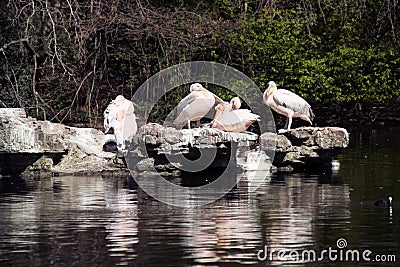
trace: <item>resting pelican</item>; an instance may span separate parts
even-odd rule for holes
[[[187,123],[190,130],[190,121],[196,121],[199,128],[200,124],[200,119],[205,116],[214,105],[217,97],[212,93],[207,90],[199,83],[195,83],[190,86],[190,92],[192,92],[180,101],[177,107],[177,117],[173,122],[176,127],[182,124]]]
[[[278,113],[283,115],[287,117],[286,125],[285,126],[286,130],[290,130],[292,122],[292,118],[296,118],[298,117],[312,124],[312,121],[314,117],[311,107],[304,99],[294,93],[284,89],[277,89],[275,82],[271,81],[267,84],[269,85],[265,91],[263,95],[263,99],[264,103],[270,107]]]
[[[231,105],[232,110],[238,110],[241,106],[241,102],[239,98],[240,97],[235,97],[233,98],[232,98],[230,102],[230,107]]]
[[[225,103],[220,103],[215,107],[216,113],[211,127],[214,128],[229,132],[242,132],[246,130],[250,125],[259,119],[258,115],[251,113],[251,111],[247,109],[239,109],[241,105],[240,99],[238,97],[234,97],[229,103],[223,102]]]
[[[118,150],[125,150],[125,141],[130,141],[137,131],[136,118],[134,112],[134,107],[132,101],[125,99],[122,95],[118,95],[109,105],[103,113],[104,117],[104,122],[105,134],[112,128],[113,128]]]

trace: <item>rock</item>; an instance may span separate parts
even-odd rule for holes
[[[315,138],[315,142],[320,148],[324,149],[341,148],[339,147],[344,148],[348,146],[349,140],[349,136],[348,132],[344,128],[332,127],[326,127],[321,130],[317,132]]]
[[[50,172],[52,170],[52,166],[54,165],[53,159],[52,158],[45,155],[43,155],[43,156],[26,169],[28,170],[26,171],[46,171]]]
[[[179,177],[181,174],[180,170],[176,170],[172,171],[171,175],[173,176],[171,177]]]
[[[28,117],[23,109],[0,109],[0,175],[17,175],[21,173],[26,169],[29,171],[45,171],[63,173],[70,173],[86,171],[95,172],[100,172],[105,169],[113,169],[112,159],[116,155],[102,151],[102,146],[106,137],[101,131],[91,128],[82,128],[70,127],[57,123],[52,123],[48,121],[41,121]]]
[[[237,133],[226,132],[216,129],[207,127],[177,130],[171,127],[164,127],[158,124],[150,123],[140,127],[137,140],[144,140],[148,154],[156,160],[159,171],[165,171],[159,165],[172,163],[175,167],[180,165],[180,157],[177,156],[184,154],[188,160],[196,160],[204,153],[208,153],[213,154],[215,151],[215,157],[209,165],[209,169],[223,167],[227,167],[231,153],[235,155],[238,148],[243,147],[249,147],[258,141],[258,135],[249,132]],[[236,162],[236,157],[233,158]],[[166,170],[170,172],[173,170]]]
[[[318,145],[322,149],[329,149],[341,147],[343,148],[347,147],[349,140],[348,133],[346,129],[337,127],[302,127],[300,128],[292,129],[284,133],[284,137],[285,136],[295,144],[304,144],[308,146]]]
[[[138,162],[136,166],[136,169],[141,172],[144,171],[153,171],[154,169],[154,164],[155,160],[152,158],[147,158]]]
[[[178,130],[171,127],[164,127],[155,123],[150,123],[141,127],[138,132],[143,138],[145,144],[157,147],[159,153],[167,153],[171,154],[175,151],[181,151],[181,149],[189,146],[200,148],[212,148],[216,147],[216,144],[233,142],[247,144],[249,142],[254,142],[258,141],[258,135],[249,132],[241,133],[230,133],[222,131],[218,129],[210,128],[200,128],[184,129]]]
[[[14,118],[12,119],[19,118],[26,118],[26,113],[24,109],[22,108],[0,108],[0,117],[5,118]]]
[[[292,166],[288,165],[289,166],[280,167],[276,169],[276,172],[289,172],[287,173],[292,172],[294,171],[294,168]]]
[[[308,166],[329,165],[336,156],[340,153],[341,149],[347,147],[349,140],[349,135],[346,129],[337,127],[302,127],[287,131],[282,134],[266,133],[260,136],[260,140],[261,148],[265,151],[271,150],[271,143],[276,140],[276,149],[273,164],[278,167],[292,166],[295,168],[303,168]]]
[[[260,164],[269,168],[273,152],[275,153],[273,165],[281,169],[302,168],[313,165],[329,164],[349,143],[349,135],[345,129],[336,127],[305,127],[289,130],[282,134],[266,133],[260,136],[256,134],[247,132],[238,133],[226,132],[216,129],[207,127],[179,130],[154,123],[150,123],[141,127],[132,141],[133,146],[144,140],[146,146],[140,146],[125,152],[125,159],[117,163],[116,154],[103,151],[103,145],[113,141],[113,137],[93,128],[84,128],[70,127],[57,123],[52,123],[48,121],[40,121],[27,117],[24,109],[0,109],[0,175],[7,175],[20,174],[29,166],[31,171],[46,171],[56,173],[98,173],[117,170],[125,166],[125,160],[135,164],[139,161],[135,169],[142,172],[154,172],[154,166],[165,175],[179,175],[180,160],[178,156],[182,154],[189,160],[196,160],[205,152],[215,156],[208,168],[223,168],[227,166],[232,154],[233,164],[244,169],[260,168]],[[251,150],[250,147],[257,147],[260,143],[260,149]]]

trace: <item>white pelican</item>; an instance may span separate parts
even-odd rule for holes
[[[220,103],[215,107],[216,113],[211,127],[214,128],[229,132],[242,132],[246,130],[250,125],[259,119],[258,115],[251,113],[251,111],[247,109],[239,109],[241,105],[240,99],[238,97],[234,97],[229,103],[223,102],[225,103]]]
[[[199,83],[195,83],[190,86],[190,92],[192,92],[180,101],[177,107],[177,117],[173,122],[176,127],[182,124],[187,123],[190,130],[190,121],[196,121],[198,126],[200,125],[200,119],[205,116],[214,105],[217,97],[212,93],[207,90]]]
[[[113,128],[118,150],[125,150],[125,141],[130,141],[136,133],[137,129],[136,118],[134,112],[134,107],[132,101],[125,99],[122,95],[118,95],[109,105],[103,113],[104,117],[104,123],[105,133],[107,133],[111,127]]]
[[[230,103],[232,110],[238,110],[241,106],[241,102],[239,98],[240,97],[235,97],[231,99]]]
[[[290,130],[292,122],[292,118],[296,118],[298,117],[312,124],[312,121],[314,117],[311,107],[304,99],[294,93],[284,89],[277,89],[275,82],[271,81],[267,84],[269,85],[265,91],[263,95],[263,100],[266,105],[270,107],[278,113],[283,115],[287,117],[286,125],[285,126],[286,130]]]

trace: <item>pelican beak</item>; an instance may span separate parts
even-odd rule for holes
[[[270,96],[275,90],[275,86],[273,84],[269,84],[268,88],[267,89],[267,96]]]

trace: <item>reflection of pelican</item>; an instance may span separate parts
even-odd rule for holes
[[[216,113],[211,127],[214,128],[229,132],[243,132],[253,123],[260,118],[258,115],[251,113],[251,111],[247,109],[239,109],[241,105],[240,98],[236,97],[231,100],[229,104],[227,103],[220,103],[215,107]]]
[[[278,90],[274,81],[270,81],[268,87],[263,95],[263,99],[264,103],[270,107],[278,113],[283,115],[287,117],[285,128],[290,129],[292,122],[292,118],[298,117],[312,124],[312,121],[314,117],[311,107],[304,99],[297,95],[287,90],[283,89]]]
[[[121,150],[125,149],[125,141],[130,141],[132,137],[136,134],[137,129],[136,118],[134,112],[134,107],[132,102],[126,99],[122,95],[118,95],[114,101],[113,99],[104,112],[104,123],[105,133],[107,133],[111,127],[113,128],[115,137],[117,144],[118,149]]]
[[[215,103],[215,98],[214,94],[205,89],[201,84],[195,83],[190,86],[190,92],[192,92],[180,101],[177,107],[177,116],[173,123],[177,127],[182,124],[187,123],[190,130],[190,121],[196,121],[198,126],[200,126],[200,119],[205,116],[214,105]]]

